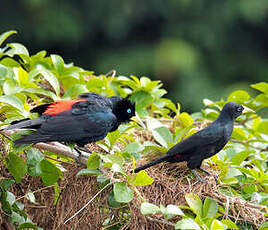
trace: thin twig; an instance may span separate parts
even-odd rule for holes
[[[176,225],[168,221],[164,220],[160,220],[147,216],[146,217],[148,220],[157,222],[163,224],[171,226],[175,227],[174,226]]]
[[[237,139],[231,139],[231,141],[235,143],[239,143],[244,145],[248,147],[257,149],[261,151],[267,151],[268,149],[268,147],[264,148],[257,147],[249,144],[245,141],[235,140]]]
[[[32,192],[33,194],[41,191],[55,186],[56,185],[49,185],[51,186],[44,187],[39,189]],[[25,197],[27,194],[24,195],[16,199],[16,201],[17,201]]]
[[[69,147],[58,142],[52,142],[48,143],[38,143],[32,146],[41,150],[52,152],[66,156],[75,160],[79,159],[78,160],[79,162],[85,165],[89,156],[89,155],[87,152],[81,151],[81,156],[75,151],[74,151]],[[0,134],[9,137],[14,133],[18,131],[19,130],[0,130]]]
[[[64,222],[64,224],[65,224],[75,217],[76,216],[86,208],[99,194],[109,186],[113,184],[112,182],[106,185],[91,198],[84,206],[73,215]]]

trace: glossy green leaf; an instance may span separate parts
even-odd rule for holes
[[[216,219],[215,218],[212,222],[210,229],[211,230],[225,230],[226,228],[226,226],[220,221]]]
[[[250,85],[251,87],[260,91],[266,94],[267,96],[268,94],[268,83],[266,82],[261,82],[259,83]]]
[[[226,220],[221,220],[222,224],[226,225],[228,229],[238,229],[237,225],[232,221],[230,220],[224,219]]]
[[[99,168],[100,164],[100,158],[98,154],[97,153],[94,153],[90,154],[90,155],[87,161],[87,169],[90,170],[95,170]]]
[[[19,84],[20,85],[22,86],[27,85],[27,84],[29,81],[28,73],[22,68],[20,67],[13,72],[15,72],[15,76],[17,81]]]
[[[181,128],[185,128],[193,124],[194,122],[194,121],[188,113],[184,112],[180,114],[175,117],[175,120],[177,125],[183,127]]]
[[[44,158],[43,154],[37,149],[35,148],[30,148],[27,153],[27,157],[28,173],[32,176],[37,177],[35,176],[40,176],[41,172],[42,172],[41,168],[40,163]]]
[[[40,74],[42,74],[43,77],[48,81],[55,91],[56,95],[58,96],[60,92],[60,86],[59,82],[57,78],[51,71],[47,70],[44,66],[40,65],[38,65],[37,68],[38,69]]]
[[[9,95],[5,95],[0,97],[0,102],[8,104],[13,107],[21,111],[22,112],[24,111],[24,107],[22,102],[18,97]]]
[[[207,197],[204,202],[203,208],[202,211],[202,217],[205,218],[213,218],[215,217],[217,212],[218,212],[218,206],[216,201],[212,199]]]
[[[246,91],[242,90],[239,90],[232,92],[229,96],[227,100],[230,101],[234,102],[243,103],[249,100],[250,98],[250,96]]]
[[[185,215],[179,207],[175,205],[170,204],[165,208],[167,209],[167,213],[172,215],[176,215],[185,216]]]
[[[42,171],[41,176],[41,178],[44,184],[47,186],[54,184],[57,182],[60,176],[60,170],[52,163],[45,159],[40,162],[40,166]]]
[[[252,150],[244,150],[246,151],[242,151],[236,154],[232,157],[232,163],[235,165],[240,165],[250,154],[256,152]]]
[[[268,120],[263,120],[265,121],[261,121],[258,127],[258,131],[267,135],[268,135]]]
[[[87,169],[84,169],[80,170],[77,174],[77,176],[88,175],[102,175],[102,172],[98,170],[91,170]]]
[[[14,153],[10,153],[7,160],[7,164],[9,172],[11,173],[14,178],[16,182],[20,182],[21,180],[25,175],[27,171],[27,166],[24,160],[15,154]]]
[[[133,142],[131,143],[130,143],[125,147],[124,152],[133,153],[138,153],[144,150],[144,146],[138,142]]]
[[[194,213],[200,217],[202,216],[202,202],[197,195],[196,195],[192,193],[189,193],[185,195],[185,198],[187,203],[190,207]]]
[[[9,31],[5,32],[0,35],[0,47],[6,39],[13,34],[16,34],[18,32],[14,30]]]
[[[141,204],[140,210],[143,215],[154,214],[158,212],[160,212],[160,208],[159,207],[155,205],[150,203],[145,202]]]
[[[186,218],[188,219],[183,219],[179,221],[175,224],[175,229],[186,230],[199,230],[201,229],[197,223],[192,219],[190,218]]]
[[[24,229],[31,229],[38,230],[38,227],[34,224],[30,222],[28,222],[20,224],[18,228],[19,230]]]
[[[133,191],[124,183],[122,182],[117,182],[116,184],[115,182],[113,189],[115,200],[120,203],[127,203],[131,201],[133,199],[134,195]]]
[[[16,54],[24,54],[28,56],[29,56],[29,53],[26,47],[23,45],[19,43],[10,43],[7,45],[13,49],[8,50],[6,53],[7,54],[11,56],[15,55]]]
[[[172,142],[172,135],[170,131],[167,127],[163,126],[161,127],[155,128],[152,132],[154,138],[158,143],[167,148],[170,146],[168,144]]]
[[[143,186],[152,184],[154,181],[154,179],[149,176],[148,175],[146,171],[142,170],[136,174],[134,178],[131,182],[133,185],[138,186]]]
[[[54,66],[56,70],[59,75],[62,75],[64,68],[64,61],[62,57],[58,55],[53,54],[52,56],[51,54],[51,59]]]
[[[12,179],[1,179],[0,182],[0,188],[4,190],[5,191],[7,191],[10,186],[16,182]]]
[[[268,221],[265,221],[264,223],[259,226],[258,230],[267,230],[268,228]]]

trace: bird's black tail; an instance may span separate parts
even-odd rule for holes
[[[16,121],[12,122],[9,126],[2,129],[3,130],[21,129],[35,129],[39,128],[44,121],[45,120],[41,118],[31,119],[27,118],[19,121]]]
[[[140,171],[155,165],[160,163],[164,161],[167,161],[170,157],[170,156],[166,154],[167,155],[164,155],[157,159],[151,162],[139,167],[134,170],[134,173],[138,173]]]
[[[47,136],[42,135],[36,132],[33,133],[28,135],[24,135],[22,136],[18,139],[14,141],[14,144],[15,146],[23,144],[35,144],[41,142],[45,142],[49,140],[49,137]]]

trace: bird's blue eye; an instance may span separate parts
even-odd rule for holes
[[[242,112],[243,111],[243,107],[238,107],[237,110],[238,112]]]
[[[127,109],[127,113],[131,113],[131,109]]]

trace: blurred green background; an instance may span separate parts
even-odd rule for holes
[[[73,62],[77,65],[89,70],[93,70],[96,74],[105,73],[112,69],[116,70],[118,75],[124,75],[147,76],[153,79],[159,79],[164,82],[164,86],[169,92],[167,96],[175,102],[180,102],[183,109],[191,112],[199,109],[202,105],[202,98],[208,98],[216,100],[226,96],[229,92],[235,89],[245,89],[250,91],[249,84],[266,80],[268,75],[268,0],[148,0],[144,1],[138,0],[33,0],[2,1],[1,7],[0,22],[1,32],[14,29],[18,31],[18,35],[7,40],[22,43],[34,54],[41,50],[46,50],[51,54],[60,54],[67,62]]]

